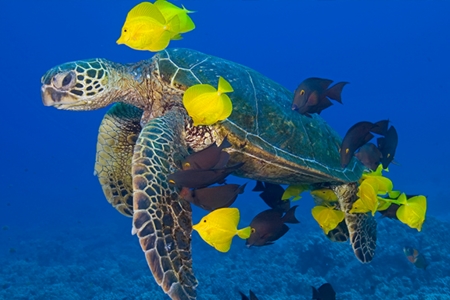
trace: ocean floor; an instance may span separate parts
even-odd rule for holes
[[[401,300],[450,299],[450,224],[429,216],[420,233],[396,221],[378,217],[378,246],[376,256],[370,264],[361,264],[354,256],[349,243],[331,243],[310,217],[298,216],[302,223],[289,225],[292,229],[273,245],[247,249],[243,241],[236,237],[229,253],[220,253],[202,241],[196,232],[193,233],[193,252],[194,268],[199,282],[197,299],[240,299],[238,289],[246,293],[251,289],[261,299],[311,299],[311,286],[317,287],[326,282],[331,283],[337,293],[337,299],[355,300],[366,299],[397,299]],[[149,270],[136,238],[130,234],[130,219],[119,217],[115,223],[96,226],[89,226],[80,221],[64,227],[23,229],[4,227],[0,232],[0,299],[98,299],[167,299],[155,282]],[[424,254],[430,264],[426,270],[417,268],[407,260],[402,250],[404,246],[414,247]]]

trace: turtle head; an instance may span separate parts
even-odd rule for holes
[[[111,94],[111,89],[112,73],[114,73],[114,68],[113,63],[103,59],[90,59],[62,64],[49,70],[41,79],[42,86],[41,89],[42,101],[45,106],[52,106],[59,109],[72,110],[92,110],[104,107],[113,102],[113,97]]]

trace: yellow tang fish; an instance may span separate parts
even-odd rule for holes
[[[377,196],[376,191],[372,185],[363,181],[360,186],[357,194],[360,198],[353,203],[352,208],[349,212],[352,213],[362,213],[371,212],[373,216],[377,210],[378,206],[378,200]]]
[[[183,96],[183,103],[189,115],[193,120],[193,126],[204,125],[211,125],[227,118],[232,114],[232,103],[229,97],[224,93],[233,92],[233,89],[229,83],[223,78],[219,76],[218,88],[217,90],[212,86],[208,84],[198,84],[192,86],[186,90]]]
[[[375,188],[378,195],[384,195],[389,193],[392,192],[393,186],[393,185],[392,181],[388,178],[383,176],[377,177],[373,176],[375,177],[369,177],[363,181],[369,183]]]
[[[312,214],[314,218],[323,230],[325,234],[334,229],[344,220],[345,214],[344,212],[337,210],[332,207],[322,206],[315,206],[312,210]]]
[[[309,190],[309,185],[305,184],[301,185],[289,185],[282,195],[282,200],[287,200],[291,198],[292,198],[292,201],[296,201],[300,199],[302,199],[301,198],[300,194],[305,191],[308,190]]]
[[[426,196],[420,195],[416,196],[407,199],[406,203],[402,204],[398,209],[396,213],[397,218],[403,223],[407,225],[412,228],[416,228],[420,232],[425,218],[427,206],[427,201]],[[405,193],[398,198],[406,199]]]
[[[199,223],[193,226],[193,229],[197,231],[202,239],[217,250],[221,252],[227,252],[230,248],[233,237],[237,234],[240,238],[245,239],[249,238],[251,233],[251,227],[249,226],[239,230],[237,228],[240,217],[239,210],[236,208],[221,208],[213,211],[201,219]]]
[[[166,20],[171,20],[174,16],[178,16],[180,21],[179,30],[180,33],[183,33],[191,31],[195,29],[195,25],[191,18],[188,15],[188,13],[192,13],[194,11],[190,11],[185,8],[181,8],[165,0],[157,0],[154,4],[160,11]]]
[[[129,11],[122,29],[121,37],[117,40],[117,44],[124,44],[135,50],[146,50],[154,52],[161,51],[167,47],[171,39],[176,39],[179,34],[180,21],[177,15],[167,21],[157,7],[153,4],[149,2],[142,2]]]
[[[317,189],[310,192],[310,193],[314,198],[316,197],[323,201],[328,202],[337,202],[338,200],[337,196],[331,189],[327,188],[323,188],[321,189]]]

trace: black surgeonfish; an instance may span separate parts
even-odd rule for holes
[[[332,80],[312,77],[305,80],[299,85],[295,91],[292,105],[292,109],[307,117],[311,117],[311,113],[321,114],[319,113],[333,104],[328,98],[335,100],[342,104],[341,93],[344,86],[347,82],[340,82],[329,88],[329,85],[333,82]]]
[[[378,147],[382,155],[381,162],[383,166],[384,169],[388,168],[389,164],[393,161],[395,154],[398,142],[398,135],[396,130],[394,126],[391,126],[388,130],[385,136],[386,137],[381,137],[377,139],[377,141]]]
[[[257,183],[253,191],[261,191],[263,192],[259,195],[264,201],[268,206],[274,209],[279,209],[285,212],[289,210],[290,206],[290,201],[286,200],[282,200],[282,196],[285,190],[282,186],[278,184],[274,184],[266,182],[257,181]]]
[[[225,166],[227,162],[229,157],[228,153],[222,151],[222,149],[227,148],[231,146],[226,137],[225,137],[220,146],[215,143],[200,151],[190,154],[182,163],[182,169],[185,170],[190,169],[205,170],[213,168],[219,168]],[[224,165],[222,161],[222,166],[216,166],[222,160],[226,160]]]
[[[355,155],[364,165],[366,167],[374,171],[376,170],[381,161],[382,154],[381,153],[379,149],[372,143],[367,143],[360,147],[360,149]]]
[[[223,183],[225,178],[230,174],[242,166],[245,163],[239,163],[232,166],[217,169],[201,170],[197,170],[193,169],[183,170],[178,171],[169,175],[168,178],[169,183],[178,187],[199,188],[203,188],[215,183]]]
[[[418,268],[420,268],[426,270],[427,266],[429,265],[424,255],[418,252],[419,251],[411,247],[404,247],[404,249],[403,250],[408,260],[412,263]]]
[[[325,283],[317,289],[314,287],[312,287],[312,299],[315,300],[335,300],[336,298],[336,293],[330,283]]]
[[[283,236],[290,228],[284,223],[301,223],[296,219],[295,214],[296,206],[292,206],[283,216],[283,211],[275,209],[270,209],[262,212],[255,216],[251,222],[250,227],[252,228],[250,237],[246,241],[247,247],[256,246],[263,246],[272,244],[277,240]]]
[[[347,132],[342,142],[340,150],[341,167],[344,168],[347,166],[353,156],[355,151],[372,139],[374,136],[370,131],[376,126],[371,122],[366,121],[362,121],[353,125]]]
[[[239,292],[242,298],[240,299],[243,300],[258,300],[258,299],[254,293],[250,290],[249,291],[249,297],[248,297],[243,293],[240,291]]]
[[[211,211],[220,208],[228,207],[232,205],[237,198],[239,194],[243,194],[246,184],[241,185],[235,184],[230,184],[218,186],[196,189],[183,188],[180,193],[181,197],[186,200],[206,210]]]

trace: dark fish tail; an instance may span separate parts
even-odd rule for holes
[[[250,296],[250,300],[258,300],[258,299],[254,293],[253,291],[249,290]]]
[[[326,91],[326,96],[342,104],[341,95],[342,90],[345,85],[349,83],[350,82],[340,82],[338,83],[337,83],[331,87]]]
[[[318,290],[320,294],[320,299],[325,300],[335,300],[336,298],[336,293],[330,283],[326,283],[321,286]]]
[[[388,130],[389,122],[388,118],[387,120],[382,120],[375,123],[373,124],[375,125],[371,130],[371,132],[385,136]]]
[[[245,183],[242,185],[237,189],[236,194],[243,194],[244,192],[244,190],[248,182],[246,183]]]
[[[257,192],[262,191],[260,192],[264,191],[265,187],[264,189],[264,185],[262,181],[257,180],[256,184],[252,191],[256,191]]]
[[[227,152],[223,151],[221,151],[219,157],[217,164],[212,168],[215,169],[225,168],[229,160],[230,156]]]
[[[249,299],[245,294],[240,291],[239,292],[241,296],[241,300],[249,300]]]
[[[320,295],[318,291],[315,287],[311,286],[312,288],[312,299],[315,300],[320,300]]]
[[[282,217],[282,221],[285,223],[292,223],[290,224],[300,223],[300,222],[295,216],[295,211],[298,206],[299,205],[296,205],[292,207],[285,213],[286,214]]]
[[[225,148],[228,148],[232,146],[230,142],[228,140],[226,135],[222,142],[220,146],[219,147],[221,150]]]

